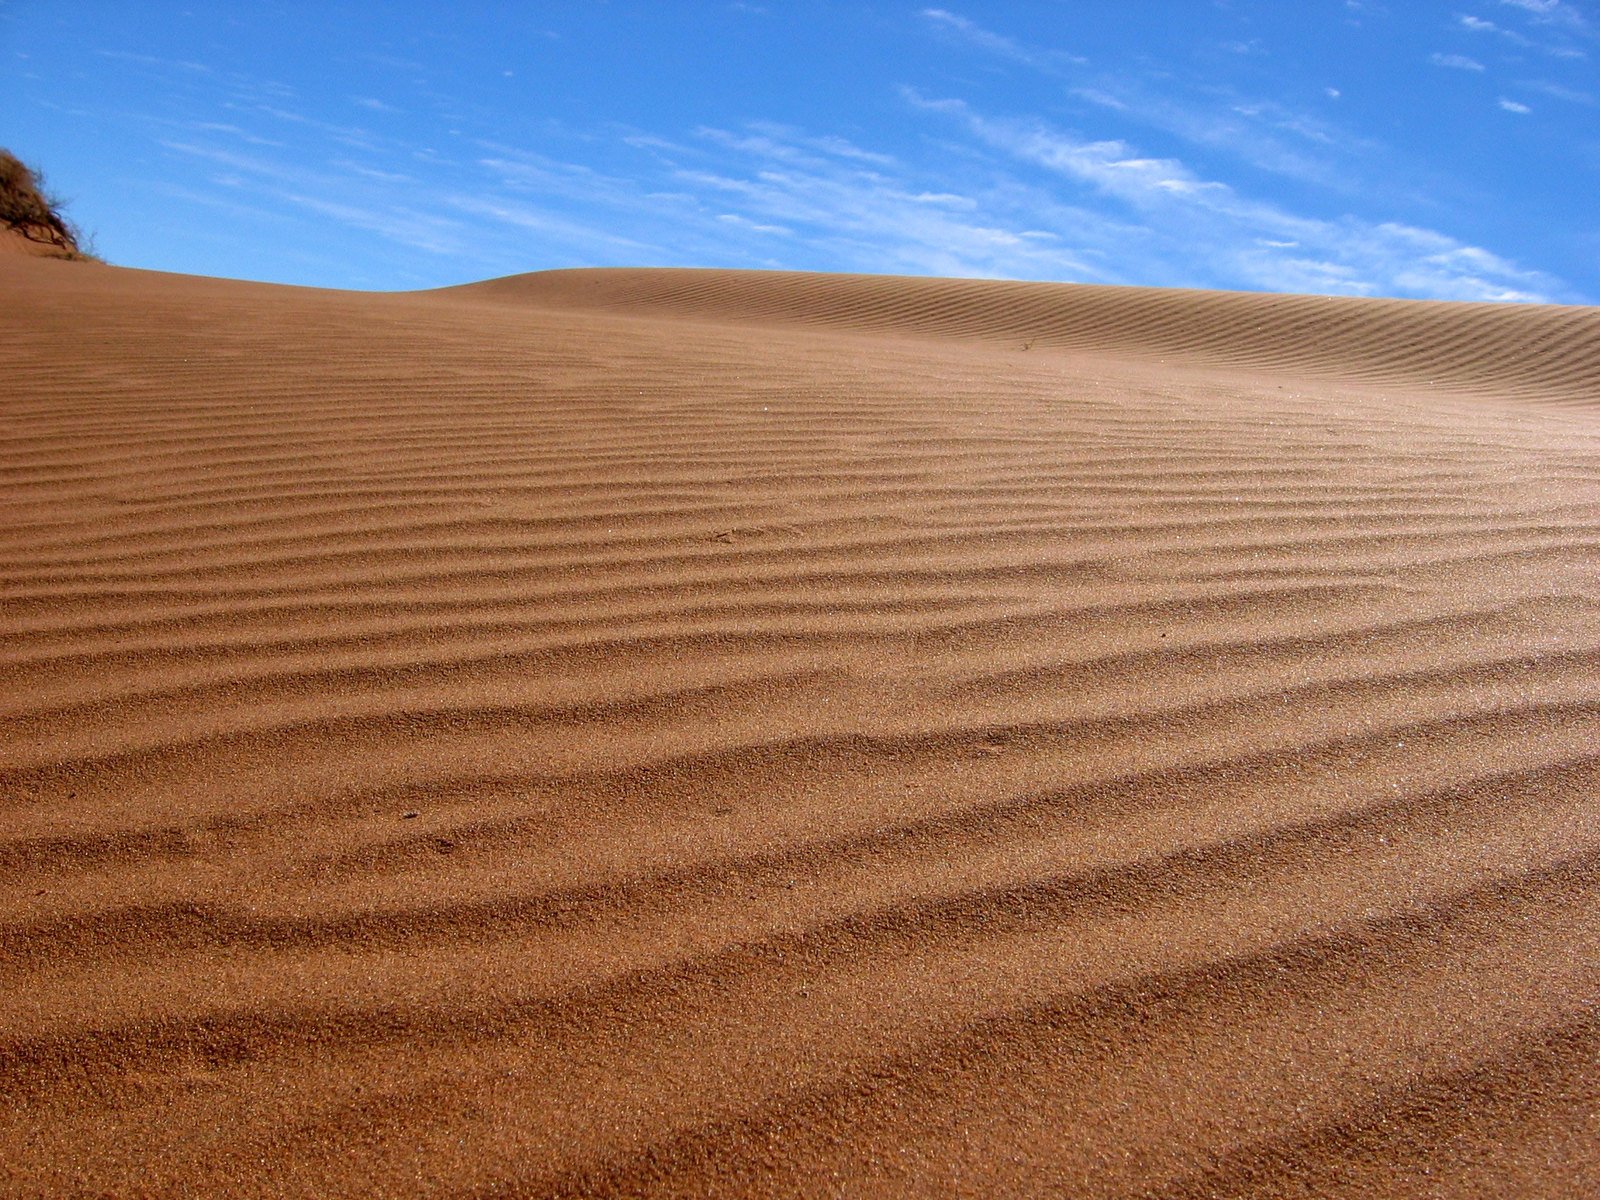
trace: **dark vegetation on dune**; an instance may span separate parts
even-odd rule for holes
[[[62,215],[63,201],[48,191],[42,175],[24,163],[8,150],[0,149],[0,220],[5,228],[32,242],[56,248],[62,256],[71,259],[94,259],[94,255],[84,248],[87,240],[80,230]]]

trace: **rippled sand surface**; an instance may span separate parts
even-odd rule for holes
[[[0,264],[0,1185],[3,1195],[1576,1196],[1600,1191],[1600,311],[935,280],[684,271],[567,271],[392,297],[284,288],[11,257]]]

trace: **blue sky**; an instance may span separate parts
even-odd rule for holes
[[[120,265],[334,287],[405,290],[554,267],[621,265],[717,266],[1050,279],[1127,284],[1458,299],[1600,303],[1600,0],[1177,0],[1008,3],[560,2],[524,4],[254,4],[0,0],[0,142],[43,169],[107,258]]]

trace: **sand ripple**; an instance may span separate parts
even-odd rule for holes
[[[362,296],[21,260],[0,266],[0,484],[0,1192],[38,1194],[1282,1196],[1579,1195],[1600,1187],[1600,311],[723,272],[554,272],[420,295]]]

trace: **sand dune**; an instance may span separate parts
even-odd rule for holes
[[[725,322],[818,326],[837,331],[926,335],[1038,350],[1070,350],[1167,363],[1242,367],[1261,372],[1310,373],[1343,381],[1398,382],[1593,404],[1600,385],[1600,323],[1593,309],[1403,301],[989,281],[757,272],[629,270],[550,271],[450,289],[449,294],[496,301]]]
[[[398,297],[312,291],[16,258],[0,263],[0,633],[0,1188],[5,1194],[1575,1196],[1600,1186],[1600,311],[723,272],[560,272]]]

